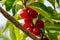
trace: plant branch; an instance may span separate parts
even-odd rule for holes
[[[27,30],[23,27],[21,25],[14,17],[10,15],[4,10],[0,7],[0,11],[2,15],[3,13],[4,18],[5,17],[13,23],[16,27],[20,29],[24,32],[30,37],[34,40],[41,40],[38,38],[33,34]]]

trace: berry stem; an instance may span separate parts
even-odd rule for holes
[[[32,26],[34,29],[34,23],[32,21]]]
[[[26,8],[26,1],[28,0],[23,0],[23,7]]]

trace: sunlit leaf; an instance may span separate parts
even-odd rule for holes
[[[56,0],[57,3],[60,8],[60,0]]]
[[[38,0],[38,2],[44,3],[44,0]]]
[[[26,40],[27,36],[23,31],[20,35],[21,36],[21,40]]]
[[[45,29],[51,30],[60,31],[60,23],[56,23],[52,24],[49,22],[45,22]]]
[[[6,0],[5,3],[6,10],[9,11],[12,7],[15,0]]]
[[[18,28],[14,26],[15,36],[16,34],[16,40],[20,40],[21,38],[20,33],[20,29],[18,29]]]
[[[16,37],[14,29],[14,25],[12,24],[9,25],[10,29],[10,36],[11,40],[16,40]]]
[[[58,32],[50,33],[52,32],[47,32],[48,36],[50,39],[51,40],[58,40],[57,37],[59,33]]]

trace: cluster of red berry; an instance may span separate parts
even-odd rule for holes
[[[38,35],[42,32],[41,31],[40,29],[44,27],[44,22],[41,20],[37,20],[35,24],[34,23],[34,27],[32,27],[33,23],[32,25],[33,21],[32,23],[34,17],[35,19],[38,15],[38,13],[34,10],[32,8],[28,7],[26,11],[26,9],[23,9],[20,11],[20,15],[23,19],[24,17],[24,20],[23,27],[30,31],[31,32],[36,35]]]

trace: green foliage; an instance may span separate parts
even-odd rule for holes
[[[17,15],[18,10],[23,8],[22,7],[22,6],[18,4],[12,7],[12,9],[13,17],[16,13]]]
[[[56,0],[57,3],[60,8],[60,0]]]
[[[14,26],[14,31],[16,36],[16,40],[20,40],[21,38],[20,33],[20,29],[18,29],[18,28]]]
[[[21,40],[26,40],[27,36],[23,31],[20,35],[21,36]]]
[[[11,40],[16,40],[16,36],[14,30],[14,25],[12,24],[10,24],[9,28],[10,26],[10,34]]]
[[[9,26],[10,22],[7,20],[5,25],[1,32],[2,33],[6,31],[6,30]]]
[[[55,0],[48,0],[53,6],[55,9]]]
[[[58,40],[57,37],[59,33],[58,32],[50,33],[54,31],[49,32],[51,31],[47,31],[48,36],[50,39],[51,40]]]
[[[0,39],[3,40],[9,40],[8,37],[4,36],[5,35],[0,35]]]
[[[15,0],[6,0],[5,3],[6,10],[9,11],[12,7]]]
[[[38,0],[38,2],[44,3],[44,0]]]
[[[40,13],[38,16],[38,19],[40,19],[44,18],[44,15],[43,17]]]
[[[53,30],[58,31],[60,31],[60,23],[56,23],[52,24],[49,22],[45,22],[45,29]]]
[[[54,22],[51,20],[51,16],[48,12],[48,11],[47,7],[43,4],[39,2],[34,2],[36,3],[31,3],[30,6],[32,7],[39,13],[47,19],[52,23]]]

